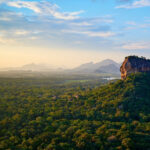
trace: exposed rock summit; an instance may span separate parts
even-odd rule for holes
[[[121,67],[120,66],[121,75],[121,79],[125,79],[126,77],[132,73],[143,72],[150,72],[150,60],[145,58],[146,57],[131,56],[127,56],[129,57],[126,57]]]

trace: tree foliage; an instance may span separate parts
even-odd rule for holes
[[[139,73],[139,74],[129,76],[125,81],[119,80],[101,87],[97,87],[90,90],[82,86],[78,87],[73,84],[66,85],[64,84],[58,85],[51,82],[47,79],[0,79],[0,149],[23,150],[78,150],[118,150],[130,150],[134,149],[139,150],[146,150],[150,149],[150,74],[143,74]]]

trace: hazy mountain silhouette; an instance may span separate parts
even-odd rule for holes
[[[80,66],[73,69],[68,69],[68,70],[61,68],[56,67],[44,64],[40,64],[32,63],[24,65],[20,67],[14,67],[4,68],[0,69],[0,71],[19,71],[17,70],[24,71],[48,71],[46,72],[51,71],[49,72],[53,71],[56,72],[54,71],[60,72],[58,71],[64,72],[62,71],[66,72],[65,71],[69,72],[86,73],[102,73],[119,74],[120,72],[119,70],[120,66],[121,65],[116,62],[110,59],[107,59],[100,62],[96,63],[91,62],[80,65]]]
[[[110,59],[107,59],[100,62],[96,63],[91,62],[83,64],[78,67],[74,68],[72,71],[76,72],[89,73],[107,73],[118,74],[120,73],[119,68],[120,70],[120,64],[119,64],[116,62]]]
[[[57,70],[61,70],[61,68],[54,67],[49,65],[44,64],[40,64],[30,63],[31,64],[27,64],[20,67],[15,67],[1,68],[0,71],[50,71]]]

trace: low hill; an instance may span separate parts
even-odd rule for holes
[[[137,74],[132,74],[124,80],[118,80],[117,82],[111,83],[103,87],[97,88],[99,89],[94,89],[93,91],[89,93],[91,98],[97,97],[99,99],[95,101],[95,103],[96,107],[99,102],[103,105],[102,109],[107,112],[112,114],[115,119],[117,119],[115,116],[115,112],[116,114],[118,110],[120,112],[127,113],[127,111],[130,115],[129,120],[128,119],[129,123],[131,119],[139,120],[143,118],[142,117],[141,114],[145,115],[149,115],[148,120],[146,121],[150,121],[150,91],[150,74],[148,73],[135,73]],[[127,117],[125,120],[127,121]],[[87,98],[89,96],[88,94]]]
[[[91,92],[86,95],[86,100],[84,105],[88,106],[87,114],[89,114],[88,119],[97,120],[101,120],[103,123],[103,127],[104,128],[100,127],[100,133],[99,135],[103,134],[103,138],[105,137],[106,144],[104,149],[127,149],[146,150],[150,150],[150,115],[150,73],[135,73],[137,74],[132,74],[124,80],[118,80],[117,82],[111,83],[107,85],[100,88],[95,89]]]

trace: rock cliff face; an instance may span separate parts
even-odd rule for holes
[[[126,57],[121,67],[120,66],[121,75],[121,79],[125,79],[126,77],[132,73],[143,72],[150,72],[150,60],[147,59],[143,57],[131,56],[127,56],[129,57]]]

